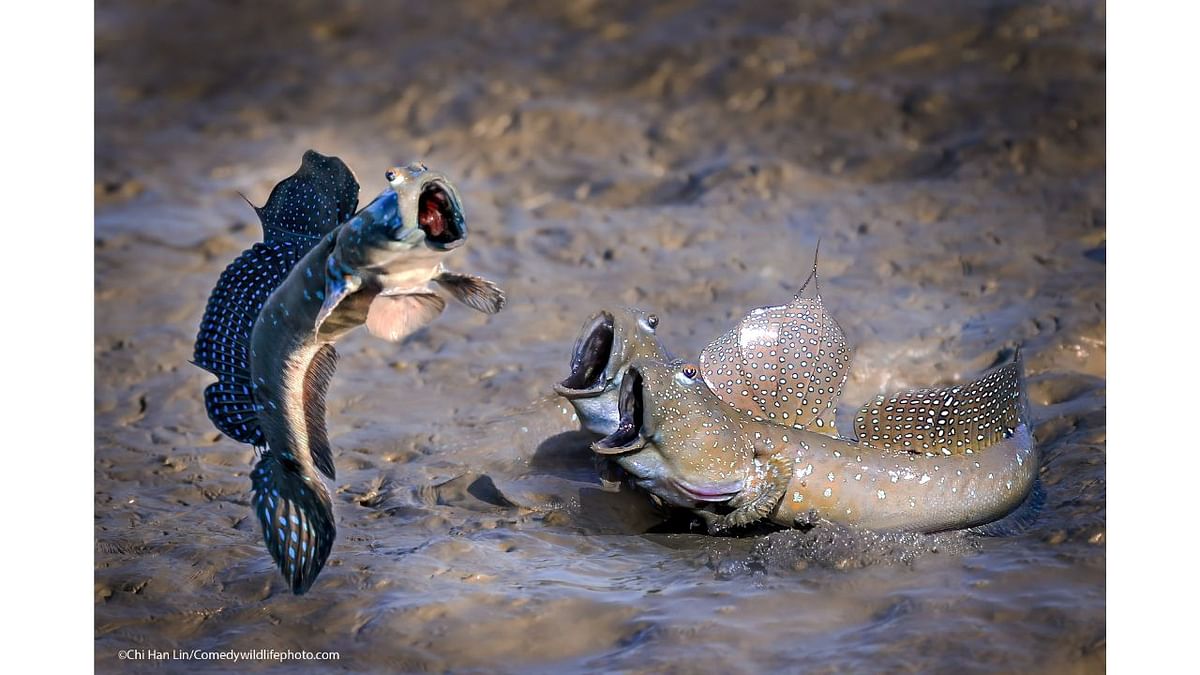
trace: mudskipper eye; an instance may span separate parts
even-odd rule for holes
[[[686,364],[681,369],[681,373],[689,379],[694,379],[698,376],[699,372],[699,368],[692,364]]]
[[[656,328],[659,323],[659,317],[655,314],[650,314],[646,318],[646,322],[651,330],[657,329]]]
[[[389,183],[394,181],[397,175],[396,169],[390,169],[386,171],[385,176],[386,179]]]

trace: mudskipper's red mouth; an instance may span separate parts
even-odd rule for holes
[[[568,398],[581,398],[598,394],[606,387],[605,374],[612,352],[614,340],[613,315],[607,312],[600,312],[584,328],[576,344],[571,363],[571,371],[569,376],[555,386],[556,393]]]
[[[464,217],[453,198],[444,186],[436,180],[424,186],[418,200],[418,226],[426,235],[426,242],[436,249],[447,250],[454,248],[465,242],[467,231]]]

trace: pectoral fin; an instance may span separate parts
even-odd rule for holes
[[[710,534],[718,534],[735,527],[741,527],[763,519],[769,516],[783,498],[792,475],[793,462],[782,454],[776,454],[761,458],[765,460],[765,471],[757,477],[756,484],[747,492],[731,501],[731,505],[735,506],[735,510],[725,515],[710,518],[704,517]]]
[[[493,282],[477,276],[446,271],[442,271],[434,280],[458,300],[472,308],[485,313],[494,314],[500,311],[504,305],[506,300],[504,292]]]
[[[366,325],[370,333],[376,337],[393,342],[397,342],[434,320],[445,309],[445,301],[434,293],[416,293],[387,296],[379,295],[372,301],[367,314]]]
[[[326,274],[325,294],[324,301],[315,321],[315,329],[318,334],[322,325],[339,305],[344,300],[362,286],[362,279],[355,274],[337,271],[333,269],[334,261],[331,256],[329,267]]]

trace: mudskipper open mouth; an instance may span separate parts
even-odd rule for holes
[[[619,399],[619,421],[617,430],[593,444],[593,451],[602,454],[619,454],[640,449],[647,443],[642,435],[644,416],[644,408],[642,376],[636,368],[630,367],[623,377]]]
[[[605,373],[612,351],[614,339],[613,316],[607,312],[601,312],[595,316],[582,333],[572,357],[570,375],[554,387],[556,392],[568,398],[580,398],[599,394],[605,387]]]
[[[427,242],[434,248],[440,250],[448,250],[456,247],[465,242],[467,231],[463,214],[445,187],[437,181],[432,181],[424,186],[418,200],[418,227],[425,233]]]

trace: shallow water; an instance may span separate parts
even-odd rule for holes
[[[640,672],[1100,671],[1105,662],[1105,21],[1103,3],[702,3],[470,3],[454,8],[386,3],[192,3],[100,2],[97,10],[96,361],[96,667],[218,670],[231,664],[118,661],[123,648],[340,650],[338,663],[301,663],[299,669],[548,672],[612,669]],[[717,538],[690,532],[686,517],[665,520],[636,493],[601,491],[583,433],[568,433],[549,385],[564,376],[576,330],[599,307],[635,304],[663,316],[660,332],[674,352],[693,355],[750,308],[785,301],[803,279],[820,238],[823,297],[857,349],[838,418],[845,431],[857,406],[879,392],[971,377],[1014,343],[1023,345],[1043,462],[1046,507],[1030,531],[1010,537],[883,535],[818,528]],[[342,358],[329,395],[328,425],[339,476],[333,483],[339,534],[330,562],[308,596],[291,597],[265,550],[248,502],[252,449],[224,438],[207,422],[200,394],[211,377],[187,363],[205,300],[221,269],[257,237],[257,224],[237,192],[259,204],[309,147],[340,156],[357,171],[365,199],[382,190],[385,167],[418,158],[452,176],[463,196],[473,232],[453,266],[503,282],[510,306],[491,319],[457,306],[399,347],[356,333],[338,346]],[[237,671],[280,667],[264,661],[236,664]]]

